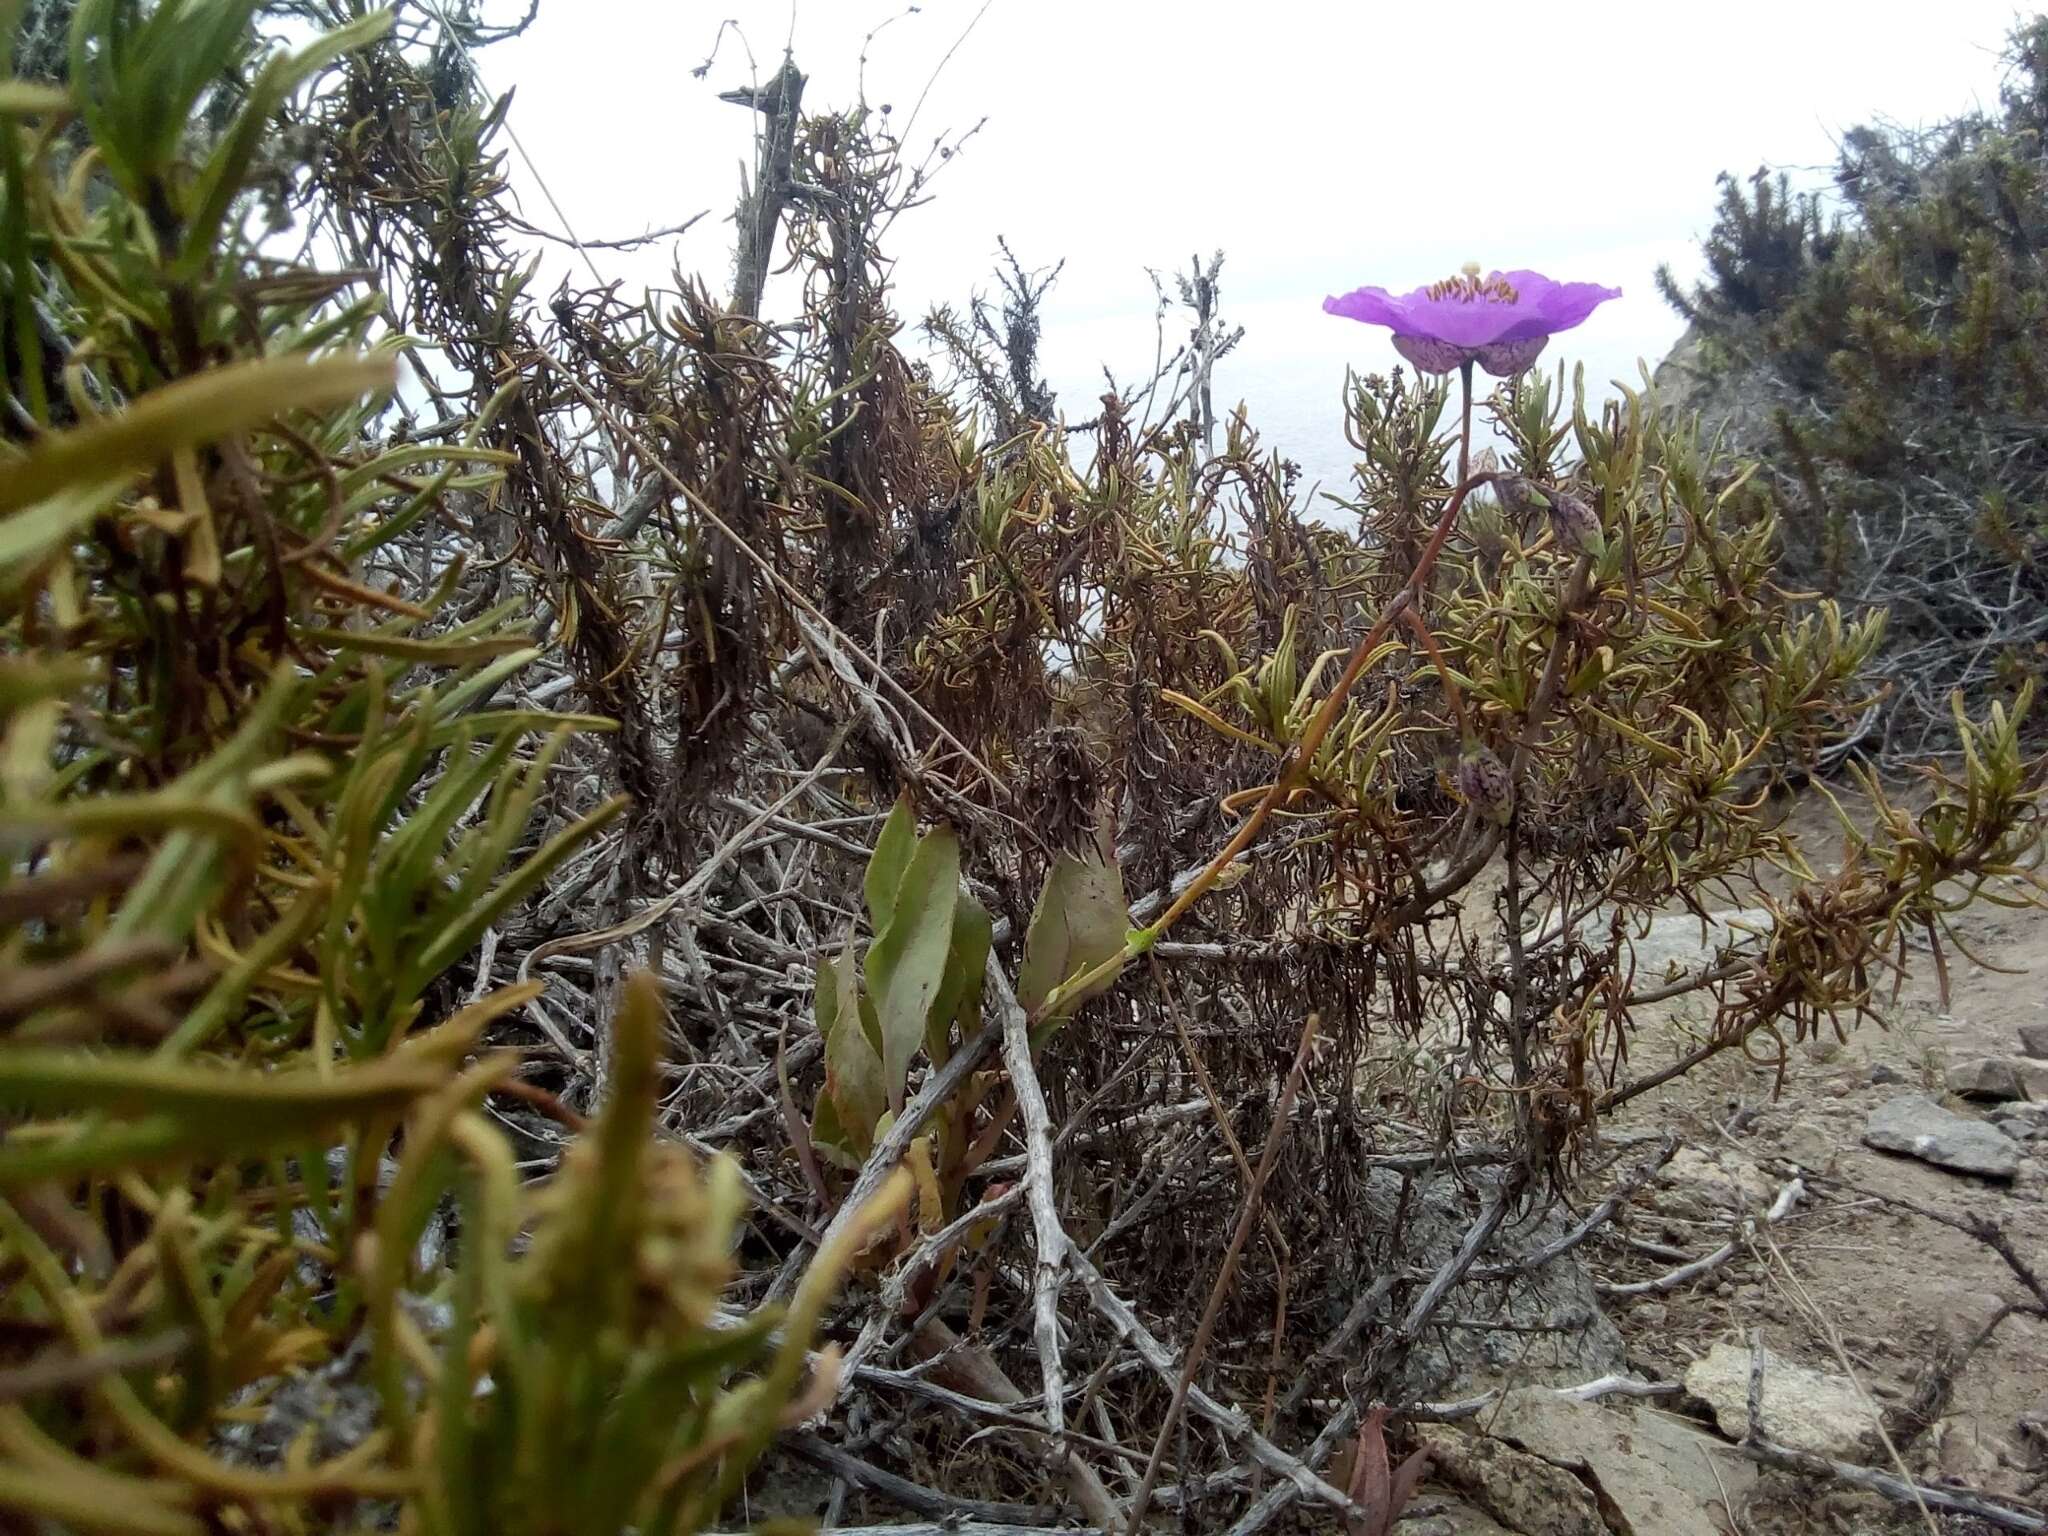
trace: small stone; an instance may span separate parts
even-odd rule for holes
[[[1870,1069],[1869,1083],[1879,1086],[1904,1084],[1907,1080],[1905,1076],[1886,1063],[1877,1063]]]
[[[2020,1024],[2017,1031],[2022,1053],[2027,1057],[2035,1059],[2048,1059],[2048,1022]]]
[[[2044,1449],[2048,1449],[2048,1392],[2043,1392],[2029,1407],[2021,1412],[2016,1421],[2016,1426],[2022,1436],[2032,1440]]]
[[[2017,1141],[2030,1141],[2048,1138],[2048,1103],[2034,1102],[2016,1102],[1999,1106],[1991,1112],[1993,1124]]]
[[[1637,1305],[1630,1309],[1628,1316],[1631,1322],[1646,1327],[1660,1327],[1668,1320],[1668,1307],[1664,1304],[1656,1302],[1645,1302]]]
[[[1992,1125],[1955,1114],[1921,1094],[1905,1094],[1889,1101],[1870,1114],[1862,1140],[1875,1149],[1909,1155],[1947,1170],[2011,1180],[2019,1166],[2019,1144]]]
[[[1940,1420],[1931,1428],[1937,1464],[1944,1475],[1968,1487],[1981,1488],[1998,1480],[2002,1447],[1998,1438],[1985,1432],[1970,1418],[1954,1417]]]
[[[2000,1101],[2020,1099],[2023,1095],[2020,1076],[2008,1059],[1998,1057],[1982,1057],[1959,1063],[1949,1069],[1946,1079],[1948,1090],[1964,1097]]]
[[[1881,1415],[1847,1377],[1825,1374],[1765,1350],[1761,1407],[1765,1437],[1785,1446],[1837,1458],[1853,1458],[1862,1436],[1879,1425]],[[1719,1343],[1685,1372],[1685,1390],[1711,1407],[1722,1434],[1740,1442],[1747,1435],[1751,1353],[1746,1345]]]
[[[1832,1170],[1841,1149],[1841,1137],[1829,1127],[1803,1121],[1787,1128],[1780,1137],[1780,1146],[1784,1156],[1804,1170],[1824,1174]]]
[[[1688,1214],[1718,1215],[1768,1204],[1774,1193],[1774,1184],[1754,1162],[1729,1152],[1718,1158],[1691,1147],[1684,1147],[1670,1161],[1659,1177],[1666,1187],[1658,1202],[1661,1209],[1675,1209]]]

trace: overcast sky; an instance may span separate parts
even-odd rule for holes
[[[756,119],[716,93],[773,73],[788,42],[809,79],[807,107],[856,101],[863,35],[883,26],[867,47],[865,96],[903,126],[928,88],[907,141],[912,150],[987,120],[893,237],[899,307],[909,318],[985,283],[1001,234],[1029,265],[1067,261],[1047,314],[1046,365],[1072,417],[1092,414],[1103,362],[1130,376],[1152,356],[1152,290],[1145,274],[1223,248],[1225,314],[1249,332],[1219,394],[1245,397],[1277,443],[1319,473],[1344,461],[1335,407],[1346,363],[1373,370],[1395,361],[1376,331],[1320,313],[1323,296],[1370,282],[1402,289],[1447,275],[1469,260],[1622,286],[1625,295],[1555,347],[1600,379],[1635,376],[1635,359],[1660,357],[1680,328],[1651,283],[1660,261],[1690,273],[1712,214],[1715,173],[1770,164],[1816,182],[1841,131],[1874,115],[1923,122],[1997,96],[1999,47],[2016,14],[2009,0],[1723,0],[1714,4],[1556,0],[1548,4],[1274,0],[925,0],[915,9],[871,0],[544,0],[530,33],[481,55],[487,86],[517,89],[511,123],[580,236],[616,238],[710,211],[689,235],[643,255],[596,254],[605,275],[656,282],[674,261],[730,290],[730,211]],[[556,223],[522,166],[514,168],[528,216]],[[735,19],[705,79],[694,78],[727,16]]]

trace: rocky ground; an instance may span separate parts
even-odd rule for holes
[[[2008,1309],[2039,1302],[1992,1244],[1887,1200],[1994,1227],[2016,1261],[2048,1279],[2048,913],[1978,906],[1956,925],[1974,958],[1948,952],[1948,997],[1925,947],[1880,1027],[1792,1045],[1782,1087],[1775,1066],[1724,1058],[1627,1107],[1611,1127],[1615,1139],[1672,1131],[1685,1145],[1594,1249],[1591,1266],[1608,1317],[1620,1330],[1625,1375],[1664,1388],[1653,1396],[1574,1401],[1548,1388],[1583,1378],[1584,1360],[1553,1370],[1537,1348],[1526,1371],[1502,1373],[1510,1395],[1469,1422],[1424,1427],[1438,1469],[1399,1529],[1414,1536],[1624,1536],[2028,1529],[1902,1502],[1827,1478],[1759,1468],[1734,1449],[1747,1427],[1753,1346],[1765,1350],[1761,1415],[1766,1438],[1798,1451],[2038,1507],[2048,1500],[2048,1320]],[[1702,952],[1697,919],[1660,920],[1645,946],[1684,963]],[[1679,1047],[1689,1021],[1681,1010],[1644,1028],[1634,1065]],[[1818,798],[1793,810],[1815,862],[1840,843]],[[1727,1261],[1673,1284],[1672,1272],[1732,1245]]]

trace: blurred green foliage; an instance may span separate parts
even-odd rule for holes
[[[869,1229],[859,1221],[813,1265],[788,1308],[721,1311],[742,1197],[736,1168],[654,1139],[662,1004],[652,980],[630,982],[615,1028],[606,1106],[551,1179],[526,1189],[482,1104],[518,1067],[481,1035],[538,988],[485,992],[444,1020],[446,973],[624,806],[602,799],[536,840],[536,803],[569,736],[608,722],[492,705],[502,683],[538,655],[514,602],[450,614],[459,561],[409,597],[365,582],[360,559],[453,493],[490,487],[507,457],[470,439],[428,443],[381,439],[374,423],[395,382],[393,344],[359,279],[279,262],[249,227],[250,186],[286,96],[389,24],[377,11],[293,50],[256,51],[255,0],[83,0],[72,19],[64,79],[0,82],[0,297],[8,415],[0,432],[0,1259],[0,1508],[40,1529],[127,1533],[321,1528],[396,1507],[399,1529],[442,1532],[690,1531],[712,1519],[776,1426],[832,1390],[831,1361],[806,1362],[819,1311]],[[320,1392],[361,1430],[331,1453],[301,1399]]]

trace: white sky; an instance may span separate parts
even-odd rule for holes
[[[853,102],[862,35],[895,16],[869,47],[865,94],[902,125],[945,53],[959,46],[928,91],[908,147],[989,120],[934,184],[935,201],[899,222],[892,248],[900,311],[914,321],[929,303],[984,287],[1002,234],[1028,265],[1068,263],[1047,311],[1046,367],[1074,419],[1093,414],[1103,361],[1128,378],[1150,363],[1152,290],[1145,274],[1224,248],[1224,314],[1249,332],[1218,396],[1249,396],[1254,424],[1318,473],[1346,459],[1335,406],[1346,364],[1381,370],[1395,361],[1380,332],[1320,313],[1323,296],[1371,282],[1401,290],[1451,273],[1467,260],[1619,285],[1625,293],[1552,350],[1586,362],[1590,381],[1635,376],[1635,359],[1660,357],[1681,327],[1651,284],[1660,260],[1690,273],[1712,215],[1717,171],[1824,168],[1840,131],[1874,115],[1925,122],[1997,95],[1999,47],[2016,14],[2009,0],[1722,0],[1715,4],[1557,0],[1544,4],[1277,0],[1001,0],[965,0],[895,0],[545,0],[530,34],[481,55],[489,88],[517,87],[511,122],[580,236],[616,238],[712,210],[686,237],[655,253],[596,253],[605,276],[659,282],[673,261],[729,292],[732,205],[756,116],[715,97],[748,80],[748,53],[728,34],[706,79],[693,79],[725,17],[735,18],[765,80],[792,36],[811,107]],[[515,159],[514,176],[529,218],[557,222]]]

